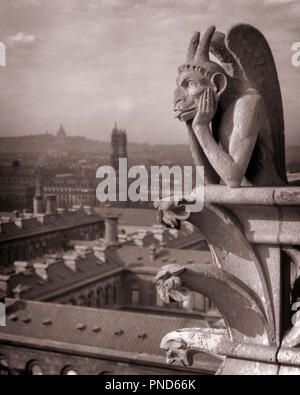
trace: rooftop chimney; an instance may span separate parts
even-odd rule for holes
[[[136,246],[143,247],[144,245],[144,240],[145,234],[143,233],[139,233],[133,236],[133,240]]]
[[[4,296],[4,298],[7,294],[8,289],[8,285],[10,278],[10,276],[6,275],[1,275],[0,273],[0,294],[3,294]]]
[[[169,233],[175,238],[177,239],[179,236],[179,230],[177,229],[169,229]]]
[[[17,218],[14,218],[14,222],[17,227],[21,229],[23,228],[23,226],[24,218],[19,217],[15,217]]]
[[[43,212],[43,201],[42,196],[35,196],[33,199],[33,210],[34,214],[42,214]]]
[[[44,258],[46,263],[49,265],[51,265],[60,261],[62,259],[56,254],[45,254],[43,258]]]
[[[160,242],[164,241],[163,240],[163,236],[165,231],[165,227],[164,229],[163,225],[158,224],[154,224],[152,229],[153,229],[152,231],[155,238]]]
[[[25,285],[19,284],[13,289],[14,298],[16,299],[20,299],[22,293],[28,292],[27,291],[31,288]]]
[[[105,235],[104,242],[105,240],[105,245],[108,246],[118,245],[118,216],[114,215],[107,215],[105,218]]]
[[[104,245],[100,246],[97,246],[93,247],[94,254],[96,258],[98,258],[101,262],[106,263],[106,253],[107,247]]]
[[[15,210],[11,213],[13,214],[13,218],[19,218],[20,216],[20,211],[19,210]]]
[[[120,243],[125,243],[127,241],[128,237],[126,233],[119,233],[118,235],[118,239]]]
[[[79,255],[76,251],[76,253],[68,255],[64,255],[63,257],[64,263],[68,268],[75,272],[77,269],[77,264],[79,256]]]
[[[85,257],[91,252],[91,250],[88,246],[84,245],[76,245],[75,248],[75,250],[80,256]]]
[[[32,219],[33,217],[33,213],[23,213],[24,218],[27,219]]]
[[[91,206],[84,206],[84,210],[87,215],[92,216],[93,212],[93,210]]]
[[[29,265],[29,262],[25,261],[15,261],[14,263],[15,273],[18,274],[24,272],[28,269]]]
[[[42,263],[36,262],[38,263],[34,263],[33,266],[37,275],[43,279],[45,281],[49,280],[48,279],[48,275],[47,271],[49,264],[47,263]]]
[[[36,219],[37,221],[43,225],[45,224],[45,214],[37,214]]]
[[[150,244],[149,251],[149,262],[152,263],[153,263],[156,257],[156,247],[153,243],[151,246]]]
[[[56,208],[57,210],[56,203],[56,195],[47,195],[46,198],[46,214],[51,215],[57,214],[56,213]]]
[[[12,218],[9,216],[3,216],[2,215],[1,220],[3,224],[13,222]]]
[[[135,234],[134,241],[137,246],[144,246],[144,240],[148,233],[146,229],[142,228],[137,230],[139,231],[138,232],[136,236]]]

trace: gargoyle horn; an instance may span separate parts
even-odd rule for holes
[[[199,46],[200,36],[200,32],[195,32],[192,37],[189,45],[187,55],[186,62],[187,64],[193,62],[194,60],[197,49]]]
[[[203,36],[198,46],[195,57],[194,61],[198,64],[202,64],[210,61],[209,55],[209,51],[211,40],[216,29],[216,27],[211,25]]]

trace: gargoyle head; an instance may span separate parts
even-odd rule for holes
[[[188,291],[182,285],[182,281],[180,276],[185,270],[185,266],[176,265],[170,264],[172,265],[167,265],[161,268],[153,280],[153,282],[157,290],[157,293],[164,303],[168,304],[172,302],[176,302],[181,303],[189,299],[190,295]]]
[[[167,344],[166,357],[166,361],[168,365],[172,365],[173,364],[177,361],[182,363],[182,365],[188,367],[193,365],[193,355],[196,353],[192,350],[189,350],[186,343],[181,339],[177,339],[175,340],[170,340]]]
[[[215,27],[211,26],[200,41],[200,33],[196,32],[192,38],[188,50],[186,63],[179,67],[179,75],[177,79],[177,88],[174,97],[174,109],[176,113],[176,118],[182,121],[191,121],[196,115],[200,98],[208,86],[213,90],[215,102],[217,103],[221,95],[226,88],[227,84],[226,74],[223,68],[218,64],[210,60],[209,55],[209,51],[210,43],[215,31]]]
[[[162,200],[154,202],[154,207],[159,210],[158,221],[162,224],[168,228],[171,228],[180,230],[181,226],[181,221],[185,221],[190,217],[190,212],[186,208],[186,204],[194,203],[196,199],[190,198],[189,200],[186,198],[181,199],[180,201],[173,196],[166,200]]]

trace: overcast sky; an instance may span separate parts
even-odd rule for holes
[[[80,135],[108,141],[114,121],[127,130],[129,141],[156,143],[179,143],[188,142],[184,125],[173,118],[173,108],[172,104],[177,68],[185,59],[187,44],[192,33],[196,30],[204,31],[210,24],[215,24],[217,29],[225,32],[230,25],[241,22],[253,24],[264,33],[273,51],[278,70],[283,95],[286,126],[286,137],[288,144],[300,143],[300,67],[294,67],[291,62],[292,52],[291,47],[294,42],[300,42],[300,1],[282,0],[53,0],[0,0],[0,40],[7,44],[7,68],[0,67],[0,136],[8,135],[39,134],[47,131],[55,133],[62,122],[69,135]]]

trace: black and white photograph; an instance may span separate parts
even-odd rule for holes
[[[101,376],[98,389],[104,392],[136,392],[181,390],[185,392],[200,392],[202,376],[273,376],[300,375],[300,0],[0,0],[0,376]]]

